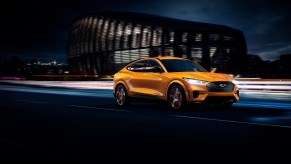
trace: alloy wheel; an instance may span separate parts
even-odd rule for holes
[[[125,88],[121,85],[119,85],[116,90],[116,100],[118,104],[118,105],[123,106],[125,104],[126,98],[126,93]]]
[[[177,109],[181,108],[183,101],[183,95],[182,91],[180,87],[175,86],[171,88],[170,93],[170,104],[173,109]]]

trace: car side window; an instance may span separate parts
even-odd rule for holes
[[[147,61],[145,60],[137,62],[136,62],[127,67],[127,70],[135,72],[145,72],[146,66]]]
[[[147,63],[146,68],[146,72],[163,72],[163,70],[159,63],[157,61],[153,60],[148,60]]]

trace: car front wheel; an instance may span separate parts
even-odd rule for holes
[[[225,102],[224,104],[223,102],[223,107],[227,108],[231,108],[233,104],[233,102]]]
[[[174,110],[178,110],[182,109],[185,105],[186,101],[185,103],[185,98],[183,89],[179,85],[175,85],[173,86],[169,89],[168,96],[168,100],[170,108]]]

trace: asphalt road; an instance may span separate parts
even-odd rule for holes
[[[252,102],[253,106],[243,105],[244,100],[230,109],[225,109],[202,105],[193,106],[184,111],[175,112],[167,110],[164,105],[156,103],[136,102],[127,108],[120,108],[115,105],[111,90],[89,90],[62,88],[50,88],[26,86],[0,85],[0,92],[0,162],[7,161],[33,161],[39,163],[61,161],[71,163],[97,163],[103,160],[109,161],[122,159],[129,160],[138,159],[137,164],[144,160],[154,160],[158,159],[167,160],[177,159],[194,161],[199,160],[258,160],[263,161],[288,159],[291,153],[291,110],[270,108],[260,105],[256,106],[256,101]]]

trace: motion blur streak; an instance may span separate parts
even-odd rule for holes
[[[1,80],[1,82],[11,83],[15,84],[36,85],[50,87],[54,86],[57,87],[65,87],[75,88],[96,89],[112,89],[113,87],[113,81],[43,81],[21,80]],[[290,91],[286,93],[291,94],[291,79],[280,80],[250,79],[249,80],[243,79],[235,79],[234,83],[236,83],[239,87],[241,91],[248,90],[256,90],[273,91],[277,91],[277,93],[283,93],[283,91]]]
[[[13,91],[23,92],[36,93],[56,94],[62,95],[81,96],[97,97],[101,97],[106,98],[106,97],[113,98],[113,96],[112,91],[108,90],[102,91],[104,90],[83,90],[69,89],[53,88],[55,89],[49,88],[32,88],[24,86],[10,86],[0,85],[0,90]]]
[[[273,91],[278,91],[285,92],[283,91],[289,92],[290,95],[291,93],[291,80],[287,79],[283,80],[276,80],[270,79],[272,80],[262,79],[253,79],[248,80],[244,79],[244,80],[237,79],[233,82],[237,84],[241,91],[248,90],[256,90]]]
[[[234,83],[235,83],[239,86],[241,96],[246,97],[265,99],[271,99],[291,101],[291,80],[283,80],[247,79],[235,79]],[[43,87],[61,87],[68,88],[83,89],[92,90],[101,89],[108,90],[113,89],[113,81],[43,81],[21,80],[1,80],[0,82],[8,83],[10,84],[31,85]],[[102,94],[98,96],[103,96]],[[92,92],[92,94],[96,94]],[[90,96],[90,94],[86,96]]]
[[[256,117],[252,117],[251,116],[250,121],[254,122],[269,123],[275,123],[279,121],[283,121],[290,120],[291,118],[291,113],[286,113],[285,115],[281,116],[270,116]]]
[[[94,89],[78,89],[71,85],[67,87],[63,88],[59,87],[31,87],[28,85],[0,85],[0,90],[8,91],[25,92],[33,93],[56,94],[60,95],[81,96],[109,98],[113,98],[113,93],[111,89],[100,89],[96,87],[96,85]],[[290,93],[285,92],[279,93],[281,92],[276,92],[277,95],[275,96],[265,91],[255,92],[251,92],[247,91],[247,92],[242,91],[240,94],[240,101],[233,106],[242,107],[253,107],[260,108],[283,109],[291,109],[291,98]],[[99,82],[93,82],[97,84]],[[93,83],[92,81],[88,84]],[[54,83],[59,83],[58,81]],[[73,84],[72,82],[69,84]],[[85,84],[87,83],[83,82]]]
[[[85,89],[112,89],[113,87],[113,81],[42,81],[24,80],[1,80],[0,82],[10,83],[13,84],[28,85],[32,85],[46,87],[64,87],[68,88]]]
[[[244,101],[240,101],[239,103],[235,103],[234,106],[247,107],[265,108],[282,109],[290,109],[291,111],[291,104],[287,103],[277,102],[279,103],[265,102],[260,102],[254,101],[256,102]]]

